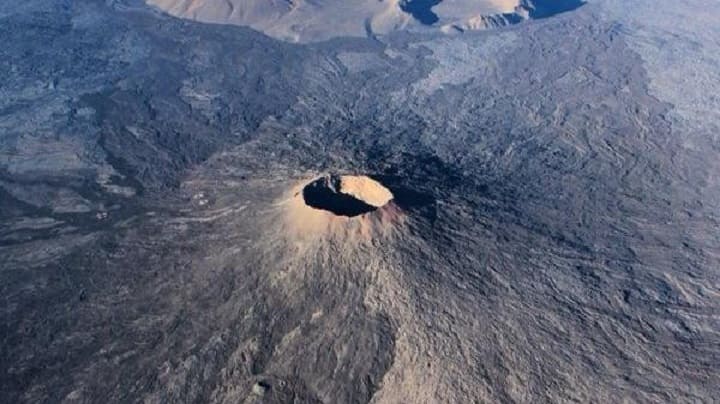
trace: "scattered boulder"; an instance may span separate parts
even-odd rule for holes
[[[261,397],[265,395],[269,390],[270,389],[270,385],[265,382],[261,381],[255,383],[252,388],[252,393],[256,395]]]

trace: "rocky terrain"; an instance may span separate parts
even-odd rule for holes
[[[441,20],[426,28],[295,44],[240,26],[203,23],[169,16],[139,0],[29,0],[0,3],[0,320],[0,402],[299,403],[630,402],[713,402],[720,394],[720,101],[717,97],[720,26],[709,0],[674,2],[597,0],[567,12],[496,29],[445,35]]]

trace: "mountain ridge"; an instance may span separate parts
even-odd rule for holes
[[[363,0],[346,1],[330,0],[309,1],[302,0],[145,0],[148,4],[177,17],[209,23],[230,24],[250,27],[275,38],[291,42],[316,42],[342,36],[354,36],[381,35],[404,29],[439,31],[447,33],[461,31],[497,28],[522,22],[530,19],[545,18],[560,12],[573,10],[584,3],[580,0],[563,0],[559,2],[548,0],[485,0],[479,1],[457,0],[389,0],[385,1]]]

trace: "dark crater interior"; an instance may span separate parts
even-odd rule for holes
[[[531,19],[540,19],[550,17],[554,15],[574,10],[585,4],[585,0],[524,0],[519,3],[519,7],[526,9]],[[418,21],[425,25],[432,25],[439,21],[438,15],[433,12],[432,8],[440,4],[443,0],[402,0],[399,5],[402,11],[411,15]],[[523,19],[519,14],[512,12],[501,14],[511,24],[522,23]]]
[[[377,210],[378,208],[354,197],[340,192],[340,178],[333,176],[320,178],[310,183],[304,187],[302,192],[305,203],[309,206],[318,209],[329,211],[339,216],[354,217]]]
[[[439,20],[438,16],[430,9],[435,6],[440,4],[441,0],[404,0],[400,2],[401,10],[412,15],[416,20],[425,25],[431,25],[435,23]]]
[[[527,0],[520,3],[529,9],[529,16],[533,19],[541,19],[551,17],[557,14],[572,11],[584,5],[586,1],[582,0],[537,0],[527,1]]]

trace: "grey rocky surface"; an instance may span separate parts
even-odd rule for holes
[[[31,0],[20,3],[0,2],[0,402],[288,403],[645,402],[712,402],[720,396],[720,139],[717,135],[717,26],[689,10],[706,2],[693,0],[684,5],[640,1],[634,8],[613,0],[595,1],[572,12],[496,30],[457,35],[399,32],[380,38],[342,38],[306,45],[285,43],[246,28],[204,24],[173,18],[147,7],[142,1]],[[370,175],[394,192],[393,210],[382,217],[350,218],[314,232],[298,226],[292,189],[328,172]],[[699,19],[695,26],[681,26],[654,14],[662,12]]]

